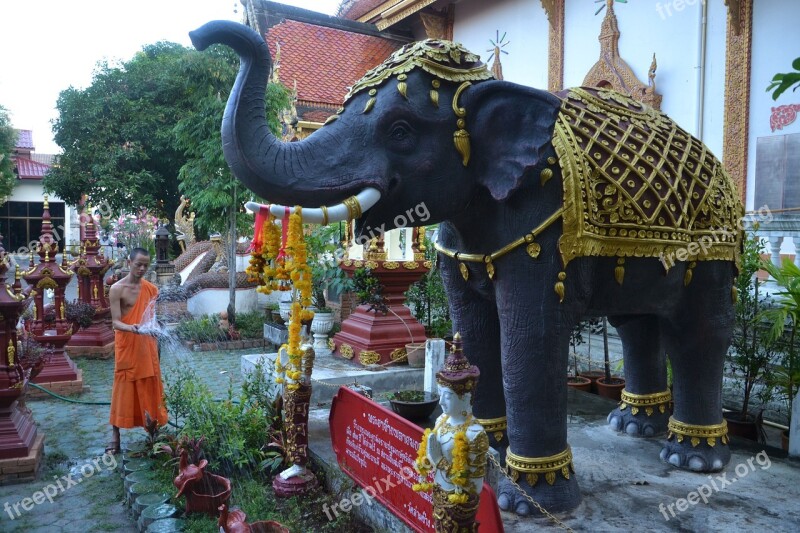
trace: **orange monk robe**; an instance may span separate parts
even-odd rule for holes
[[[115,365],[110,414],[110,424],[121,428],[144,427],[144,414],[145,410],[163,426],[167,421],[167,413],[163,400],[163,392],[156,340],[152,337],[131,332],[125,332],[117,330],[115,334]],[[151,318],[154,304],[151,304],[158,294],[158,290],[152,283],[141,279],[141,290],[135,305],[121,320],[124,324],[137,325]]]

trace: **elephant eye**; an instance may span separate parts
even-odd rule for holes
[[[410,133],[409,128],[407,125],[400,123],[395,123],[390,132],[390,138],[396,141],[401,141],[407,139]]]

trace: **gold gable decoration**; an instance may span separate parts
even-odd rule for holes
[[[601,46],[600,58],[585,76],[582,85],[592,87],[603,87],[627,95],[656,109],[660,109],[663,96],[656,93],[655,79],[657,66],[656,58],[654,53],[648,75],[648,84],[640,82],[626,61],[620,57],[619,45],[620,32],[613,5],[614,0],[607,0],[607,11],[601,26],[601,32],[599,38]]]
[[[406,45],[395,52],[380,65],[368,71],[349,91],[345,98],[345,102],[363,90],[378,86],[393,76],[406,74],[414,69],[419,68],[440,79],[460,83],[467,81],[480,81],[491,79],[492,75],[478,56],[470,52],[460,44],[444,40],[427,39]]]
[[[564,98],[556,124],[553,142],[562,171],[564,194],[563,217],[563,234],[559,241],[559,249],[564,267],[575,257],[590,256],[625,257],[669,257],[681,250],[687,255],[686,261],[721,260],[739,260],[741,238],[738,223],[743,211],[734,184],[718,159],[699,141],[680,128],[664,114],[629,97],[608,90],[584,88],[571,90]]]

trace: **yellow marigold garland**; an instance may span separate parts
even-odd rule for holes
[[[446,475],[455,486],[455,492],[448,495],[448,501],[455,504],[466,503],[469,497],[468,493],[464,492],[470,479],[469,464],[469,442],[466,436],[466,430],[472,422],[472,415],[463,424],[459,425],[454,438],[453,459],[452,463]],[[434,484],[425,481],[431,469],[430,463],[427,456],[427,443],[430,435],[437,432],[442,425],[447,422],[449,416],[444,416],[433,430],[426,429],[422,437],[415,462],[415,469],[419,474],[419,483],[412,485],[412,490],[419,492],[426,492],[433,489]]]

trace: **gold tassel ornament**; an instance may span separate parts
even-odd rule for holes
[[[408,99],[407,92],[407,84],[406,82],[407,78],[407,74],[401,74],[397,76],[398,82],[397,88],[400,94],[406,99]]]
[[[435,78],[432,82],[432,87],[433,87],[430,91],[430,98],[435,107],[438,108],[439,106],[439,94],[438,89],[440,88],[441,82]]]
[[[686,271],[684,277],[684,286],[688,286],[691,282],[693,277],[693,270],[696,266],[696,262],[692,261],[689,265],[689,266]]]
[[[366,104],[364,109],[363,114],[369,113],[373,108],[376,102],[376,98],[377,90],[373,88],[368,93],[370,97]]]
[[[731,287],[731,295],[732,303],[736,304],[738,300],[738,290],[736,286],[735,285]]]
[[[564,281],[566,278],[566,273],[562,271],[558,275],[558,280],[555,284],[554,289],[556,293],[559,297],[559,303],[563,303],[565,296],[565,288]]]
[[[469,134],[466,130],[466,123],[464,119],[466,116],[466,110],[458,106],[458,100],[462,92],[472,84],[468,81],[461,84],[454,95],[452,106],[454,112],[458,118],[457,123],[457,129],[454,133],[454,143],[457,150],[461,156],[463,166],[467,167],[471,154],[471,150],[469,138]]]
[[[620,285],[622,285],[624,280],[625,268],[624,269],[625,259],[623,258],[617,258],[617,264],[614,274],[616,282]]]

